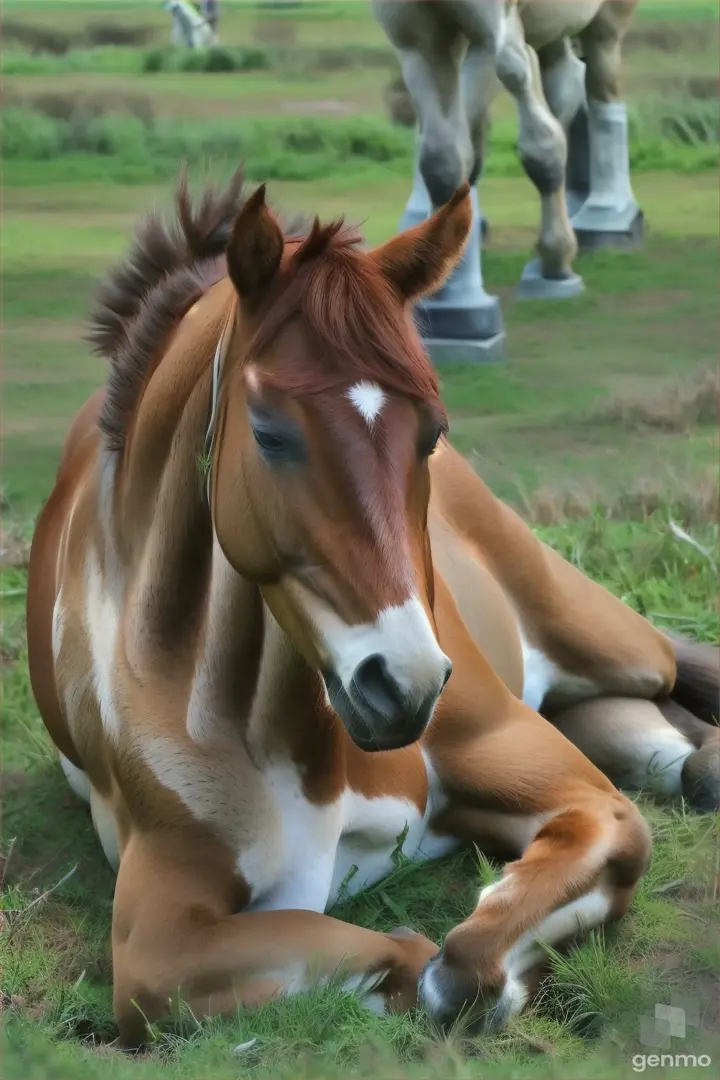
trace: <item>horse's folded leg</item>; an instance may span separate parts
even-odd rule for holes
[[[373,1011],[404,1011],[416,1003],[418,978],[426,962],[437,952],[437,946],[418,933],[384,934],[354,926],[311,910],[284,910],[223,914],[224,890],[211,888],[203,869],[172,863],[150,851],[147,844],[131,843],[123,856],[118,877],[113,920],[114,1007],[122,1043],[140,1046],[148,1037],[148,1025],[172,1013],[179,1004],[186,1003],[197,1018],[235,1012],[238,1008],[255,1006],[332,981],[357,994]]]
[[[594,794],[594,799],[581,799],[555,815],[540,829],[522,858],[506,867],[503,878],[482,890],[477,908],[469,918],[449,933],[439,954],[430,960],[420,982],[420,998],[436,1023],[445,1026],[464,1016],[474,1029],[492,1030],[501,1027],[510,1017],[520,1012],[528,1001],[548,958],[544,946],[557,948],[625,913],[639,876],[646,870],[650,848],[649,830],[634,805],[620,794]]]

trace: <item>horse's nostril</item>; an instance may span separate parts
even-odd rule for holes
[[[352,678],[355,690],[373,712],[377,713],[389,720],[395,720],[405,709],[405,699],[400,687],[390,674],[385,661],[381,655],[376,654],[367,658],[358,665]]]

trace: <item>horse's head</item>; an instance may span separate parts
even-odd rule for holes
[[[237,310],[228,326],[214,429],[210,490],[214,528],[224,554],[241,575],[257,583],[271,612],[311,666],[321,672],[328,699],[356,743],[368,751],[404,746],[422,735],[452,668],[438,643],[433,615],[433,574],[427,523],[430,484],[428,460],[447,427],[435,376],[413,325],[409,306],[421,295],[438,287],[459,258],[472,221],[468,186],[423,224],[368,252],[357,247],[358,235],[316,222],[304,240],[287,239],[266,204],[262,187],[246,203],[235,221],[227,249],[228,272],[237,294]]]

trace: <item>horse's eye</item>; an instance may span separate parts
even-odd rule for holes
[[[287,444],[285,440],[270,432],[253,428],[253,432],[255,439],[261,450],[269,455],[274,456],[282,455],[287,450]]]
[[[427,432],[421,440],[419,448],[420,455],[423,457],[429,457],[434,453],[440,439],[445,432],[443,428],[438,425]]]

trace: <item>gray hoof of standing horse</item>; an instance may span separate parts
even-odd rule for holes
[[[563,278],[553,279],[543,277],[540,260],[536,257],[525,266],[519,283],[516,290],[516,297],[520,300],[559,300],[572,298],[582,294],[585,290],[583,279],[574,272]]]
[[[627,209],[621,212],[598,205],[595,206],[588,200],[571,219],[580,253],[589,253],[605,247],[622,248],[636,248],[642,245],[645,232],[645,219],[642,210],[633,202],[628,205]]]

